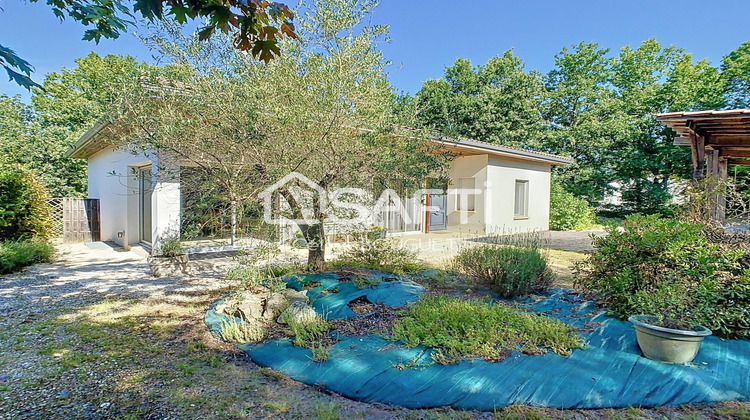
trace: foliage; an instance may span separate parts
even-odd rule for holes
[[[692,55],[672,46],[663,47],[653,38],[642,43],[637,49],[623,48],[614,64],[613,85],[617,92],[621,108],[628,116],[628,123],[619,134],[613,145],[619,152],[612,164],[616,179],[621,186],[623,203],[619,213],[665,214],[664,208],[671,199],[669,189],[672,177],[687,178],[690,170],[689,148],[673,147],[673,132],[656,121],[652,116],[656,112],[717,109],[724,105],[723,96],[724,83],[718,71],[705,60],[693,61]]]
[[[0,242],[0,274],[6,274],[16,272],[22,268],[33,264],[50,261],[54,253],[54,246],[45,241],[37,240],[5,240]]]
[[[203,19],[204,25],[197,34],[200,40],[208,40],[217,30],[224,34],[232,33],[232,45],[240,51],[249,52],[254,57],[267,62],[280,54],[279,42],[283,38],[297,39],[292,14],[286,5],[277,2],[261,0],[251,0],[247,1],[229,0],[219,3],[207,0],[135,0],[130,11],[129,4],[119,0],[72,0],[68,1],[46,0],[55,15],[62,20],[67,16],[90,28],[85,31],[83,39],[88,41],[93,40],[98,43],[102,38],[115,39],[131,25],[136,25],[131,19],[138,15],[152,22],[171,19],[184,25],[188,20]],[[40,86],[29,77],[34,68],[10,49],[0,45],[0,66],[4,67],[12,81],[28,89]]]
[[[728,106],[732,108],[750,108],[750,41],[747,41],[731,52],[723,57],[721,66],[722,76],[726,84],[725,94]]]
[[[175,257],[179,256],[183,254],[182,249],[182,245],[179,238],[171,237],[163,240],[160,245],[159,252],[160,256],[165,257]]]
[[[51,209],[48,202],[48,195],[44,188],[36,179],[33,173],[16,165],[1,165],[0,170],[0,240],[15,239],[37,239],[46,240],[52,236],[52,226]]]
[[[274,292],[280,291],[286,288],[286,283],[280,277],[294,273],[307,272],[307,267],[297,264],[285,264],[276,262],[275,259],[278,255],[279,251],[278,246],[272,244],[265,246],[260,246],[254,249],[241,251],[236,258],[238,265],[230,268],[225,275],[227,279],[240,281],[240,289],[247,290],[257,290],[264,286]]]
[[[512,351],[518,350],[528,354],[542,354],[550,350],[561,355],[569,355],[571,350],[583,347],[583,341],[570,326],[542,315],[523,311],[507,304],[474,299],[461,299],[442,296],[429,296],[413,304],[400,313],[400,318],[394,326],[389,338],[403,342],[409,347],[422,345],[436,349],[432,357],[435,362],[443,364],[457,363],[462,360],[479,357],[488,360],[502,360]]]
[[[496,234],[490,234],[484,239],[483,244],[461,250],[453,259],[451,263],[453,270],[484,286],[488,286],[502,296],[512,296],[542,291],[549,287],[554,278],[548,267],[547,256],[543,250],[544,245],[542,235],[538,232],[513,233],[501,232]]]
[[[241,343],[253,343],[262,341],[268,333],[264,328],[258,326],[254,326],[241,321],[234,317],[230,317],[221,321],[220,330],[221,337],[226,341]]]
[[[34,67],[28,62],[17,55],[14,50],[11,49],[0,44],[0,65],[5,69],[10,81],[29,89],[33,86],[38,86],[30,77]]]
[[[611,163],[608,151],[612,150],[612,143],[625,123],[625,116],[610,84],[613,60],[609,55],[609,50],[596,44],[581,43],[564,49],[555,56],[555,68],[547,74],[544,81],[547,91],[544,103],[546,117],[550,124],[550,135],[546,150],[574,158],[576,163],[560,168],[557,172],[564,185],[566,190],[593,203],[600,199],[608,184],[613,181],[610,171]]]
[[[323,340],[328,333],[333,327],[327,320],[317,316],[313,319],[307,319],[300,321],[290,316],[283,320],[288,324],[294,337],[293,343],[298,346],[308,348],[313,350],[314,356],[317,348],[323,347]]]
[[[152,66],[138,63],[131,57],[109,55],[104,58],[92,53],[75,61],[77,66],[48,74],[40,89],[32,89],[31,105],[25,105],[18,99],[0,95],[0,153],[4,154],[9,162],[21,164],[33,170],[52,196],[57,197],[85,196],[87,188],[86,171],[86,161],[79,159],[67,158],[66,154],[85,131],[92,127],[106,112],[111,103],[118,100],[126,86],[134,81],[139,74],[158,71]]]
[[[41,122],[35,109],[22,103],[18,97],[11,98],[0,94],[0,152],[9,164],[19,164],[34,171],[40,182],[45,186],[52,196],[58,197],[83,195],[86,190],[86,162],[78,159],[69,159],[64,156],[70,146],[66,136],[67,130],[56,126],[44,126]]]
[[[699,181],[691,181],[681,192],[684,201],[677,207],[677,215],[682,220],[703,224],[712,229],[724,231],[724,223],[718,221],[713,214],[717,196],[724,196],[723,208],[726,220],[730,221],[741,220],[750,212],[750,196],[747,186],[740,177],[734,177],[723,181],[714,176],[709,176]]]
[[[572,194],[566,191],[563,186],[553,180],[551,184],[549,229],[554,230],[583,230],[595,225],[597,220],[594,208],[590,206],[587,201]]]
[[[446,68],[444,78],[427,80],[415,97],[415,106],[421,123],[449,136],[464,137],[505,145],[536,148],[545,134],[546,125],[540,111],[543,94],[541,75],[536,72],[526,73],[521,59],[509,50],[502,55],[491,58],[485,65],[473,67],[468,59],[460,58],[451,66]]]
[[[312,348],[312,360],[318,362],[322,362],[327,361],[329,357],[329,353],[327,348],[325,346],[319,345]]]
[[[555,67],[544,76],[524,71],[522,61],[510,52],[490,60],[486,65],[473,67],[467,59],[460,59],[446,69],[444,78],[426,81],[415,98],[400,97],[395,107],[404,114],[416,113],[423,125],[440,130],[450,136],[464,136],[497,143],[533,148],[574,158],[575,164],[555,168],[556,174],[568,192],[596,206],[607,193],[620,189],[623,205],[608,210],[614,214],[659,213],[670,200],[670,177],[685,178],[689,176],[690,160],[689,149],[673,147],[673,133],[654,119],[654,114],[662,112],[722,108],[724,103],[725,82],[718,69],[674,46],[662,46],[652,38],[635,47],[626,46],[616,53],[595,43],[581,43],[565,48],[555,56]],[[746,76],[747,48],[741,48],[725,59],[724,73],[738,81]],[[739,82],[729,89],[744,91]]]
[[[404,247],[401,247],[392,241],[385,239],[377,239],[373,240],[366,236],[356,242],[335,260],[329,264],[333,267],[356,267],[381,271],[388,272],[400,275],[422,271],[426,270],[426,266],[418,261],[416,252]]]
[[[747,252],[739,247],[723,247],[708,240],[703,234],[703,225],[653,216],[629,216],[620,227],[607,227],[607,236],[594,238],[596,249],[589,261],[577,268],[576,284],[599,296],[601,304],[610,307],[612,313],[623,318],[639,314],[654,315],[705,326],[726,337],[750,337],[747,321],[750,310],[750,299],[747,266],[742,261]]]
[[[387,33],[387,27],[369,25],[369,19],[376,2],[351,0],[329,1],[317,0],[303,6],[299,23],[300,42],[282,41],[285,55],[268,64],[256,62],[218,42],[197,45],[197,40],[184,37],[173,28],[166,27],[149,38],[149,44],[166,57],[187,67],[185,78],[177,80],[150,79],[154,85],[182,87],[162,90],[156,96],[152,91],[134,88],[111,118],[123,122],[117,126],[146,150],[157,148],[175,155],[209,175],[223,187],[228,201],[238,203],[257,200],[258,194],[292,172],[303,174],[326,192],[339,186],[354,187],[372,185],[373,180],[387,178],[394,182],[409,181],[416,184],[445,166],[445,154],[430,152],[434,146],[418,133],[408,136],[392,135],[394,117],[391,107],[395,96],[385,74],[387,63],[378,47]],[[296,220],[308,244],[308,262],[321,270],[325,263],[325,223],[328,213],[320,209],[324,196],[296,177],[277,189],[276,194],[286,205],[273,207],[274,215]],[[244,105],[240,111],[235,107],[226,107],[228,103]]]
[[[546,259],[538,249],[506,246],[493,244],[485,244],[463,250],[452,260],[452,267],[455,271],[465,275],[479,284],[491,287],[493,291],[504,297],[509,297],[544,291],[551,285],[553,278]]]

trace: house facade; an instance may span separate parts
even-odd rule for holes
[[[448,184],[439,186],[440,194],[436,191],[421,198],[417,197],[403,198],[403,212],[383,214],[382,223],[390,234],[409,233],[434,233],[444,231],[454,231],[483,235],[548,230],[551,170],[554,166],[570,164],[571,160],[559,156],[466,139],[434,139],[457,156],[451,163]],[[67,156],[88,160],[88,198],[100,199],[101,237],[103,241],[112,241],[126,248],[138,244],[157,249],[162,241],[179,236],[181,211],[180,161],[157,151],[138,151],[127,145],[115,146],[100,135],[105,125],[97,124],[84,134]]]

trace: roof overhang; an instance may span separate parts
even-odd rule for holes
[[[553,165],[565,165],[573,163],[573,159],[546,153],[528,150],[469,139],[435,136],[432,141],[442,145],[460,155],[483,154],[505,157]],[[109,120],[100,120],[82,135],[67,153],[66,157],[87,159],[104,149],[118,143],[108,136],[106,130],[110,125]]]
[[[673,144],[687,146],[691,145],[691,139],[693,135],[702,138],[707,149],[725,149],[729,151],[732,147],[736,150],[750,148],[750,109],[735,109],[733,110],[719,110],[663,113],[656,115],[656,120],[669,127],[677,133]]]
[[[657,120],[677,133],[673,144],[691,147],[693,170],[693,179],[700,179],[704,177],[704,167],[709,174],[718,176],[722,179],[726,179],[726,164],[750,165],[750,118],[750,109],[733,109],[731,110],[717,110],[663,113],[655,116]]]
[[[453,149],[459,154],[465,155],[470,154],[486,154],[496,156],[505,157],[548,164],[553,166],[562,165],[566,165],[574,163],[574,159],[551,154],[523,149],[475,140],[465,139],[457,139],[445,137],[433,138],[434,142],[445,145],[448,149]]]
[[[109,122],[106,120],[100,120],[95,124],[81,136],[66,154],[66,157],[87,159],[102,150],[109,146],[113,146],[111,140],[105,138],[103,131],[109,126]]]

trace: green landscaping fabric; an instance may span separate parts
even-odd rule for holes
[[[293,346],[289,340],[273,340],[258,344],[239,345],[258,365],[266,366],[307,384],[324,386],[332,391],[357,400],[420,408],[447,406],[464,409],[491,410],[514,404],[561,408],[650,407],[691,403],[708,403],[732,400],[747,400],[750,396],[750,341],[707,338],[694,362],[688,365],[672,365],[656,362],[642,357],[631,324],[607,316],[579,294],[571,291],[557,289],[537,299],[520,299],[515,301],[530,310],[543,313],[589,332],[582,333],[589,345],[566,358],[553,353],[538,356],[529,356],[516,352],[504,361],[495,363],[476,360],[445,366],[431,363],[430,350],[422,347],[410,348],[377,336],[357,337],[339,336],[340,340],[330,349],[328,362],[313,362],[309,349]],[[307,276],[322,283],[308,293],[316,310],[329,314],[329,318],[353,315],[345,304],[364,293],[372,302],[381,301],[389,305],[398,306],[416,300],[423,289],[417,284],[405,279],[381,283],[371,289],[359,290],[350,283],[338,283],[336,273]],[[222,316],[215,313],[212,308],[206,315],[206,323],[217,334]],[[300,276],[288,280],[290,285],[299,288],[306,278]],[[323,290],[339,287],[339,293],[321,294]],[[378,272],[374,276],[391,277]]]

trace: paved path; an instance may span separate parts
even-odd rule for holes
[[[179,278],[154,278],[150,273],[146,258],[119,248],[101,247],[93,249],[84,244],[65,244],[59,246],[55,263],[38,264],[28,268],[20,273],[0,278],[0,321],[11,313],[31,307],[47,310],[58,306],[74,307],[85,302],[117,296],[139,297],[167,295],[189,295],[227,286],[226,281],[220,279],[215,273],[203,272],[196,275]]]

